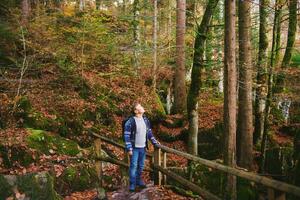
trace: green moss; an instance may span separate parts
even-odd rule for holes
[[[34,162],[33,155],[32,157],[32,152],[29,151],[24,147],[18,145],[8,146],[0,145],[0,157],[1,157],[3,162],[3,166],[6,168],[10,168],[11,167],[16,163],[18,163],[18,164],[26,167],[27,166]]]
[[[5,199],[13,194],[12,188],[7,181],[4,176],[0,174],[0,197],[4,199]]]
[[[276,148],[273,148],[266,151],[266,162],[265,167],[266,171],[270,174],[282,175],[282,177],[273,177],[276,179],[283,181],[288,181],[284,179],[291,173],[291,172],[293,165],[293,148],[291,147],[280,147]]]
[[[224,129],[222,123],[219,123],[214,126],[214,127],[210,129],[200,130],[199,133],[198,141],[199,151],[199,156],[208,159],[217,159],[221,157],[222,155],[222,134]]]
[[[248,200],[254,200],[258,199],[258,193],[254,187],[250,182],[244,179],[240,178],[238,178],[237,181],[237,199]]]
[[[61,200],[62,198],[58,195],[54,189],[54,187],[53,178],[47,173],[41,173],[39,174],[27,174],[23,176],[18,176],[17,179],[17,186],[20,192],[25,193],[26,196],[33,200]]]
[[[67,192],[77,191],[81,191],[95,187],[97,183],[97,176],[94,168],[91,168],[87,166],[80,166],[72,167],[70,166],[65,169],[62,174],[57,180],[56,187],[57,185],[58,190],[62,190],[59,192],[64,192],[69,191]]]
[[[38,150],[46,154],[49,154],[49,150],[51,149],[60,154],[64,154],[74,156],[78,154],[79,152],[78,144],[73,141],[60,137],[62,136],[55,135],[51,135],[48,133],[41,130],[29,129],[28,130],[30,133],[28,137],[26,139],[27,142],[30,147]]]

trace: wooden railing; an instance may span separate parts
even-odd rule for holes
[[[219,170],[228,174],[236,176],[251,181],[255,183],[260,184],[268,188],[267,195],[268,193],[268,200],[286,200],[286,194],[290,194],[296,196],[300,198],[300,187],[299,187],[269,178],[250,172],[244,170],[231,167],[195,156],[187,153],[183,152],[167,147],[163,145],[158,145],[158,148],[155,148],[154,155],[147,153],[147,157],[150,158],[152,168],[145,168],[146,171],[154,172],[154,183],[158,185],[165,184],[167,177],[173,179],[194,192],[199,194],[206,199],[220,200],[219,197],[203,189],[197,185],[190,181],[169,170],[167,166],[167,153],[171,154],[175,154],[183,157],[191,161],[197,162],[209,168]],[[125,167],[129,167],[128,162],[124,162],[116,159],[104,157],[100,155],[101,148],[101,144],[102,140],[105,142],[125,150],[125,146],[105,137],[95,133],[92,134],[98,139],[95,140],[96,162],[96,170],[101,183],[102,171],[102,161],[108,162]],[[275,191],[280,191],[280,194],[275,195]]]

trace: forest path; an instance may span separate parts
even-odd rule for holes
[[[157,187],[155,187],[153,183],[149,183],[146,188],[142,189],[136,189],[136,192],[130,192],[127,186],[124,186],[118,190],[113,192],[112,193],[108,195],[108,199],[111,200],[152,200],[159,199],[159,191]]]

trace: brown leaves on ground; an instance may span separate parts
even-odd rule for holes
[[[65,197],[64,200],[91,200],[95,199],[95,198],[97,194],[97,193],[96,189],[92,189],[94,190],[88,190],[81,192],[75,192],[70,195]]]

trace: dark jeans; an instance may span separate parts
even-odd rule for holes
[[[145,158],[146,152],[145,148],[133,148],[132,155],[130,161],[129,175],[130,181],[130,189],[135,189],[136,185],[144,185],[144,183],[141,178],[142,172],[143,171]]]

